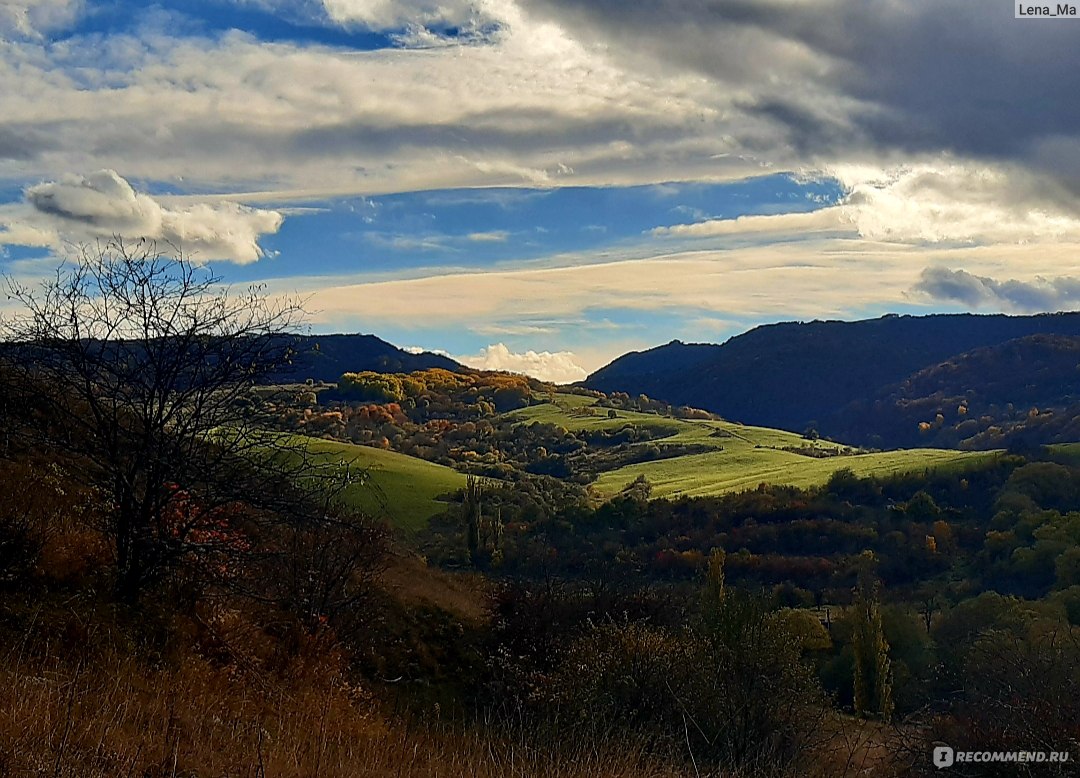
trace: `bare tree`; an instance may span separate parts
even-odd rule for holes
[[[298,300],[273,301],[257,286],[238,294],[223,286],[220,279],[178,250],[162,251],[154,242],[115,240],[82,249],[50,279],[33,289],[7,279],[8,297],[22,304],[22,312],[0,323],[7,397],[17,397],[33,442],[64,453],[75,475],[98,490],[106,506],[103,528],[115,545],[117,595],[128,602],[183,562],[201,558],[203,565],[222,565],[226,556],[248,550],[244,526],[265,517],[304,513],[318,521],[325,499],[305,502],[304,495],[344,485],[348,469],[317,466],[299,440],[259,429],[250,419],[251,389],[287,372],[295,351],[295,330],[305,316]]]

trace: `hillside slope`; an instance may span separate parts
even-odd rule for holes
[[[1080,440],[1080,338],[1055,335],[1034,335],[987,347],[971,350],[919,371],[873,396],[850,404],[829,421],[828,427],[839,429],[843,438],[871,444],[886,439],[894,445],[931,445],[968,448],[992,448],[1023,444],[1043,444]]]
[[[406,530],[414,530],[425,526],[429,518],[447,508],[444,498],[465,486],[466,476],[451,468],[395,452],[335,441],[308,438],[310,451],[326,462],[340,462],[366,472],[366,478],[347,489],[344,497],[349,503],[374,515],[385,517],[394,527]]]
[[[652,487],[652,497],[708,496],[753,489],[761,483],[807,487],[825,484],[836,471],[847,467],[860,476],[884,476],[933,469],[962,469],[997,454],[987,452],[973,453],[924,448],[904,451],[862,453],[841,444],[809,440],[789,432],[722,421],[665,418],[654,414],[619,411],[613,418],[586,397],[558,393],[554,402],[537,405],[505,415],[507,419],[529,424],[537,422],[560,425],[568,430],[620,429],[629,425],[649,428],[662,436],[637,446],[657,448],[655,458],[602,472],[591,487],[600,498],[612,497],[642,475]],[[663,449],[692,447],[699,449],[695,453],[666,456]]]
[[[276,383],[308,380],[336,381],[344,372],[372,371],[381,373],[408,372],[432,368],[441,368],[454,371],[463,369],[461,365],[449,357],[429,352],[413,353],[397,347],[373,335],[363,334],[333,334],[329,335],[305,335],[296,337],[297,354],[291,369],[272,378]]]
[[[718,345],[688,345],[676,342],[644,352],[627,354],[589,376],[583,385],[605,392],[643,393],[669,402],[705,408],[737,421],[798,431],[815,424],[823,434],[838,435],[844,431],[836,422],[839,412],[851,404],[877,395],[913,374],[968,351],[1035,334],[1080,335],[1080,313],[1031,316],[980,315],[886,316],[878,319],[849,322],[834,321],[790,322],[758,327]]]

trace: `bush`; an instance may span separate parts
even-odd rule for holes
[[[553,670],[532,687],[538,690],[534,700],[544,721],[558,721],[580,735],[605,738],[613,735],[638,742],[647,742],[652,749],[699,764],[706,763],[737,771],[766,766],[773,770],[795,769],[807,760],[826,705],[813,674],[800,655],[801,640],[791,619],[766,607],[762,599],[736,591],[727,591],[695,629],[665,628],[639,622],[607,622],[588,625],[581,635],[558,652]]]

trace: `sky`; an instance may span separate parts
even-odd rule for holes
[[[520,371],[558,382],[576,381],[620,354],[671,341],[718,342],[764,322],[961,311],[1024,313],[1075,309],[1080,296],[1080,20],[1017,19],[1009,0],[331,0],[0,0],[0,274],[30,285],[76,257],[75,247],[118,235],[174,245],[233,285],[263,284],[267,294],[303,297],[311,332],[371,332],[402,347],[443,351],[474,367]]]

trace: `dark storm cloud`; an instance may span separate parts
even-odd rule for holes
[[[1013,4],[1004,0],[861,0],[725,2],[718,0],[662,0],[646,3],[626,3],[621,0],[526,0],[527,7],[578,29],[581,39],[600,38],[631,63],[691,68],[734,87],[750,86],[755,97],[746,107],[784,125],[797,149],[831,153],[837,135],[822,131],[820,120],[811,120],[823,110],[852,124],[847,140],[860,138],[870,152],[887,148],[906,152],[949,151],[966,156],[1026,160],[1034,165],[1056,170],[1053,155],[1037,148],[1045,139],[1080,136],[1080,60],[1075,23],[1015,20]]]
[[[1039,278],[1032,282],[1025,282],[1013,279],[1001,281],[960,270],[952,270],[940,267],[927,267],[912,291],[928,295],[938,301],[958,303],[973,308],[984,307],[1027,312],[1058,311],[1074,308],[1080,303],[1080,278],[1073,277]]]

